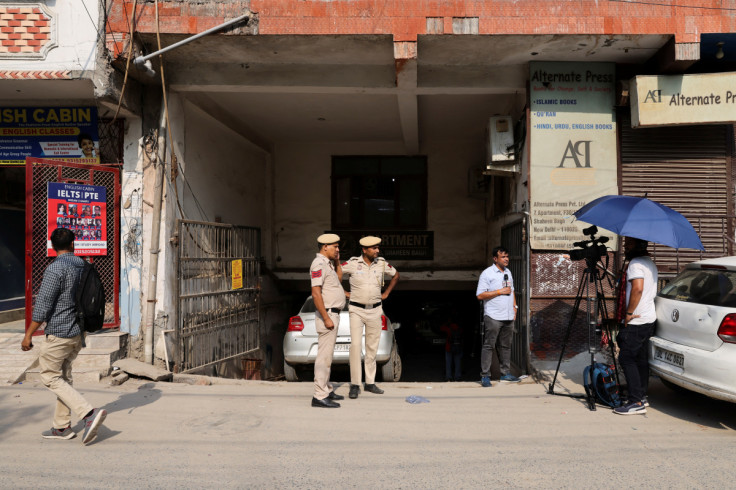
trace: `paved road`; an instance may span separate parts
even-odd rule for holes
[[[339,410],[310,408],[311,383],[242,381],[237,384],[202,386],[132,380],[118,388],[96,383],[80,387],[95,406],[104,406],[110,413],[95,443],[83,448],[79,438],[69,441],[43,440],[39,434],[50,426],[53,397],[44,387],[30,383],[0,388],[0,487],[7,488],[319,488],[580,488],[652,487],[657,488],[733,488],[733,456],[736,452],[736,406],[675,393],[653,380],[650,392],[651,408],[646,416],[617,416],[602,408],[591,413],[579,399],[545,394],[545,385],[528,382],[482,389],[477,383],[384,383],[385,395],[364,394],[357,400],[346,399]],[[412,405],[404,400],[409,395],[425,396],[431,403]],[[347,385],[341,385],[337,392],[347,394]]]

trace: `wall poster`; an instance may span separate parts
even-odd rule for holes
[[[107,256],[106,187],[76,184],[48,182],[47,193],[48,210],[47,215],[47,256],[57,256],[51,245],[50,235],[57,228],[66,228],[75,233],[75,255],[84,256]]]
[[[604,195],[618,194],[617,175],[617,144],[614,106],[615,98],[615,63],[531,62],[530,67],[531,130],[530,177],[531,246],[535,250],[570,250],[574,242],[586,239],[582,232],[590,224],[573,220],[572,213],[589,202]],[[601,235],[613,237],[616,235],[601,230]],[[607,246],[615,247],[617,242],[613,239]]]
[[[87,164],[99,164],[100,162],[96,107],[0,107],[0,165],[25,165],[26,157],[44,158],[59,161]]]

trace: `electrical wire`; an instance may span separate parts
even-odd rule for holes
[[[132,19],[130,22],[130,34],[128,42],[129,44],[128,49],[128,53],[123,83],[121,89],[119,100],[113,117],[109,124],[110,125],[114,123],[119,113],[124,95],[129,72],[130,61],[132,57],[134,27],[135,23],[134,22],[137,5],[137,0],[133,1]]]
[[[736,8],[722,7],[712,7],[704,6],[684,5],[676,4],[653,2],[649,2],[641,0],[607,0],[610,2],[626,3],[668,7],[679,8],[698,9],[709,10],[732,11],[736,11]]]

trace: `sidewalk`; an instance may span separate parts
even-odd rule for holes
[[[728,469],[736,439],[736,412],[731,404],[678,396],[653,379],[650,394],[652,406],[646,416],[617,416],[602,407],[590,412],[582,400],[546,394],[546,384],[494,384],[493,388],[482,388],[476,383],[383,383],[384,395],[363,394],[356,400],[344,399],[340,409],[310,408],[312,384],[229,380],[210,386],[130,381],[116,388],[102,383],[78,386],[93,405],[103,407],[110,413],[95,442],[84,448],[78,438],[70,441],[44,440],[39,434],[50,427],[54,397],[43,386],[30,383],[0,388],[0,463],[6,488],[106,487],[115,488],[360,488],[554,488],[651,486],[673,488],[730,487],[732,478]],[[415,405],[404,401],[410,394],[425,397],[431,402]],[[347,396],[348,384],[340,384],[336,392]]]

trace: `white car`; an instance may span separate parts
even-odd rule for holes
[[[315,308],[313,300],[309,295],[298,315],[290,318],[286,333],[283,341],[284,363],[284,373],[287,381],[298,381],[300,368],[314,364],[317,354],[318,336],[315,326]],[[384,382],[400,381],[402,366],[393,332],[400,327],[400,323],[392,323],[387,316],[382,315],[382,329],[376,357],[378,368],[382,375]],[[347,306],[341,311],[337,338],[334,350],[333,364],[349,364],[349,351],[351,342],[349,313]],[[363,334],[361,358],[365,358],[365,338]]]
[[[655,301],[657,317],[656,333],[650,340],[649,362],[653,373],[659,376],[666,385],[672,388],[683,388],[717,399],[736,402],[736,289],[736,257],[722,257],[693,263],[661,290]]]

